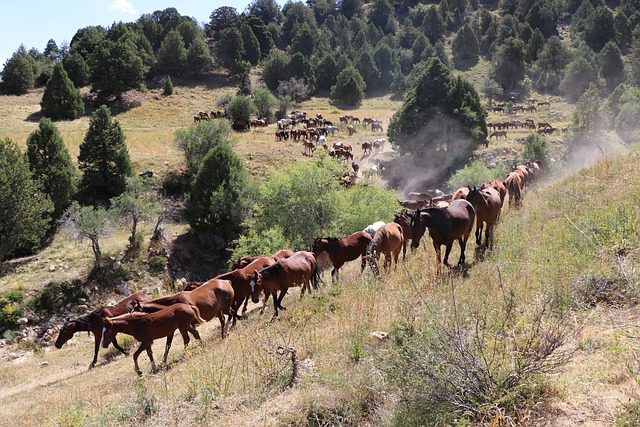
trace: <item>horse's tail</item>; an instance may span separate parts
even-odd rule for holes
[[[207,322],[201,317],[200,312],[197,306],[191,306],[194,312],[194,316],[196,321],[200,324]]]
[[[317,290],[319,289],[319,283],[321,279],[320,274],[320,270],[318,267],[317,261],[312,264],[314,269],[311,276],[311,283],[314,289]]]

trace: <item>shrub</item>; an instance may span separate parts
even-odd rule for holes
[[[18,319],[23,316],[23,311],[21,304],[25,297],[23,292],[16,290],[0,293],[0,331],[14,328]]]
[[[153,256],[148,259],[148,264],[151,272],[157,274],[162,273],[165,269],[167,264],[167,260],[165,256],[155,255],[157,256]]]
[[[62,312],[67,303],[74,303],[80,298],[88,298],[84,290],[82,281],[78,280],[74,280],[70,282],[52,283],[47,284],[43,290],[29,301],[29,307],[39,313],[50,314]]]
[[[164,88],[163,93],[165,96],[169,96],[173,95],[174,91],[173,84],[170,76],[168,76]]]
[[[478,186],[485,182],[488,182],[498,178],[502,178],[506,176],[509,169],[508,165],[502,163],[493,168],[489,168],[484,161],[479,160],[475,160],[461,169],[451,176],[447,182],[447,185],[452,191],[460,187],[473,186]]]

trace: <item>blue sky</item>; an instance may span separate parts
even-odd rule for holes
[[[208,22],[211,12],[222,6],[234,6],[240,14],[251,0],[174,0],[170,1],[158,0],[39,0],[32,0],[27,4],[12,1],[3,3],[0,15],[0,69],[22,43],[28,49],[35,47],[42,53],[49,39],[54,39],[59,47],[65,39],[69,43],[78,29],[94,25],[101,25],[107,27],[118,21],[133,22],[143,14],[165,9],[174,6],[180,14],[192,17],[202,24]]]

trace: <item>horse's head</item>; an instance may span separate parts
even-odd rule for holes
[[[420,241],[426,230],[426,227],[422,220],[422,215],[421,211],[417,209],[410,218],[412,219],[410,223],[412,232],[411,246],[418,249]],[[429,215],[425,213],[424,215]]]
[[[55,343],[55,347],[59,349],[61,348],[63,344],[73,337],[74,334],[77,330],[77,325],[75,321],[67,321],[62,327],[59,333]]]
[[[110,318],[103,319],[104,326],[102,330],[102,348],[108,348],[110,343],[113,341],[117,332],[114,328],[111,327],[113,323]]]
[[[258,303],[259,299],[259,295],[262,288],[261,283],[261,276],[259,271],[254,271],[249,283],[251,291],[252,302],[254,303]]]
[[[322,253],[327,242],[325,238],[321,237],[316,237],[314,240],[311,251],[316,257],[320,255],[320,253]]]

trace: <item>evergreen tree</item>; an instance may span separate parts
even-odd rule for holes
[[[640,38],[636,38],[632,45],[631,53],[630,58],[631,67],[628,77],[628,83],[633,86],[640,87]]]
[[[213,61],[209,49],[203,37],[199,36],[192,42],[187,51],[186,60],[186,65],[190,74],[198,76],[205,74],[212,69]]]
[[[228,28],[222,31],[220,40],[216,45],[216,54],[217,58],[225,68],[227,68],[234,73],[236,72],[236,65],[243,59],[244,53],[244,45],[242,35],[240,31],[234,27],[232,28]]]
[[[366,87],[372,90],[377,86],[380,74],[372,54],[371,55],[370,49],[363,49],[358,56],[354,64],[356,68],[365,81]]]
[[[69,77],[77,88],[80,88],[86,86],[90,83],[91,71],[89,66],[83,57],[77,52],[73,52],[63,60],[63,66]]]
[[[560,85],[560,88],[570,101],[574,102],[580,98],[587,88],[592,84],[598,85],[598,69],[595,61],[583,56],[579,56],[568,64],[564,77]]]
[[[105,40],[94,52],[92,67],[92,90],[98,92],[101,97],[107,97],[111,95],[120,96],[122,93],[132,89],[138,89],[141,85],[148,70],[139,54],[136,46],[126,41],[117,41]]]
[[[610,93],[620,84],[624,81],[624,63],[620,49],[614,41],[609,41],[597,55],[597,60],[600,70],[600,75],[604,78],[606,86],[607,92]]]
[[[402,106],[393,116],[389,125],[388,136],[393,145],[401,154],[411,154],[415,156],[416,164],[436,175],[441,174],[436,179],[445,179],[449,168],[459,168],[469,159],[477,145],[483,142],[487,136],[486,119],[487,114],[480,101],[480,97],[471,83],[460,77],[454,79],[449,69],[437,58],[429,60],[409,91]]]
[[[535,79],[532,75],[532,80],[538,89],[544,91],[553,91],[557,89],[562,79],[565,68],[570,61],[570,54],[568,49],[562,41],[556,36],[551,36],[539,54],[538,59],[535,64],[540,70]]]
[[[228,242],[234,239],[240,234],[241,226],[249,211],[248,183],[245,170],[240,160],[229,143],[221,141],[212,147],[204,158],[193,183],[185,211],[185,215],[190,225],[198,235],[211,234],[221,237],[225,241],[220,244],[220,248],[224,248]]]
[[[43,54],[46,59],[47,60],[51,62],[55,62],[59,60],[60,58],[60,50],[57,45],[54,39],[49,39],[44,50]]]
[[[358,106],[364,97],[366,88],[366,84],[363,78],[354,66],[348,66],[339,73],[336,80],[336,84],[331,89],[331,100],[353,106]]]
[[[606,44],[608,42],[615,39],[615,27],[613,14],[611,12],[606,6],[602,5],[595,10],[595,13],[591,14],[586,21],[583,36],[585,41],[595,52],[599,52]]]
[[[243,24],[240,28],[240,32],[242,36],[244,54],[242,58],[246,60],[253,66],[257,65],[261,57],[260,46],[258,40],[249,25]]]
[[[180,32],[176,30],[172,30],[167,35],[163,41],[157,55],[157,68],[158,72],[167,74],[177,76],[185,72],[187,67],[187,52],[184,41]]]
[[[54,65],[53,73],[47,84],[40,104],[42,109],[43,116],[51,118],[55,120],[62,119],[73,120],[84,114],[84,104],[79,91],[68,76],[64,68],[62,63],[59,62]]]
[[[318,90],[324,90],[328,91],[335,84],[338,74],[342,70],[338,68],[337,57],[337,53],[333,52],[329,52],[320,60],[315,68],[316,82]]]
[[[125,136],[118,121],[112,121],[110,110],[107,106],[103,105],[92,114],[89,124],[89,128],[79,148],[78,162],[82,175],[79,187],[82,194],[94,200],[103,200],[112,198],[120,194],[125,190],[126,177],[133,175],[133,168],[125,142]]]
[[[292,56],[286,71],[287,75],[291,77],[302,79],[309,88],[311,90],[315,89],[316,79],[313,68],[309,60],[302,53],[298,52]]]
[[[203,159],[209,151],[211,149],[218,144],[224,142],[229,142],[231,137],[232,132],[231,125],[228,120],[214,120],[210,121],[204,121],[197,125],[179,129],[175,132],[174,139],[179,149],[183,154],[186,167],[186,178],[191,181],[199,169]]]
[[[587,89],[580,96],[575,108],[573,122],[577,132],[584,135],[593,133],[599,130],[602,124],[602,109],[601,107],[602,101],[599,95],[598,89],[594,83],[590,83]]]
[[[76,189],[76,169],[72,162],[68,151],[56,126],[47,117],[40,120],[38,129],[32,132],[27,139],[27,155],[33,178],[41,182],[43,192],[52,200],[54,208],[53,213],[53,220],[57,220],[70,205]]]
[[[397,71],[398,67],[397,59],[395,57],[391,48],[385,43],[382,41],[377,45],[374,54],[373,53],[376,66],[380,73],[378,84],[379,88],[387,90],[389,89],[393,80],[393,74]]]
[[[239,15],[236,8],[229,6],[223,6],[216,9],[211,13],[209,22],[205,27],[206,35],[218,41],[222,32],[223,31],[229,28],[237,27],[239,20]]]
[[[0,236],[0,260],[4,260],[13,255],[23,255],[29,253],[38,247],[49,228],[53,203],[41,190],[37,181],[33,179],[26,158],[13,141],[9,139],[0,139]]]
[[[445,23],[437,7],[432,5],[427,8],[421,27],[423,33],[428,39],[431,44],[434,44],[445,36],[446,28]]]
[[[493,65],[490,73],[490,77],[500,84],[505,92],[513,90],[519,87],[523,80],[525,75],[525,55],[524,42],[518,38],[508,38],[499,49],[493,60]]]
[[[259,42],[259,46],[262,57],[266,57],[274,47],[274,40],[267,26],[257,16],[253,15],[243,15],[241,18],[243,22],[250,26],[253,33]]]
[[[467,24],[460,29],[456,35],[452,43],[453,60],[458,68],[466,68],[474,65],[478,62],[479,54],[480,53],[478,40],[471,27]]]
[[[614,18],[614,22],[616,38],[615,39],[619,47],[624,48],[628,47],[631,43],[632,37],[632,29],[631,24],[627,16],[623,13],[617,13]]]
[[[273,50],[267,58],[264,64],[263,71],[263,79],[268,88],[273,91],[277,90],[280,81],[289,80],[288,67],[290,59],[287,55],[277,50]]]
[[[279,20],[281,14],[280,7],[276,0],[253,0],[247,7],[247,11],[251,14],[256,16],[262,20],[266,26]]]
[[[29,90],[34,88],[36,75],[38,68],[37,64],[34,58],[27,53],[25,48],[22,45],[6,62],[2,71],[2,87],[3,91],[14,94],[24,94]]]
[[[169,96],[173,95],[174,90],[172,81],[170,76],[167,76],[167,80],[164,87],[163,93],[165,96]]]
[[[546,46],[546,41],[544,36],[540,30],[536,28],[533,32],[529,40],[526,45],[526,63],[532,63],[537,60],[541,50]]]

